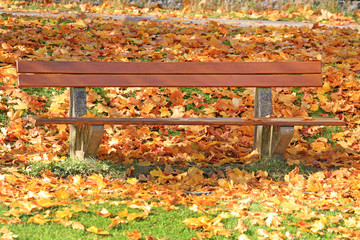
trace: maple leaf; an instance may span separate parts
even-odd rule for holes
[[[45,217],[39,214],[36,215],[30,218],[27,222],[30,223],[34,223],[38,224],[43,225],[50,220],[45,219]]]
[[[55,214],[57,220],[61,220],[62,219],[66,221],[68,221],[73,215],[73,214],[69,209],[65,209],[63,210],[58,210]]]
[[[71,222],[71,227],[74,229],[81,230],[85,230],[85,225],[79,222]]]
[[[2,240],[9,240],[14,239],[18,237],[18,235],[16,235],[5,227],[4,225],[0,230],[0,235],[1,233],[0,238]]]
[[[311,232],[316,233],[320,232],[319,231],[324,229],[326,224],[327,224],[327,219],[325,217],[321,217],[321,219],[316,221],[315,222],[311,224],[311,229],[310,227]]]
[[[299,211],[302,207],[301,205],[297,204],[293,201],[285,201],[280,204],[280,205],[282,208],[282,212],[286,214],[289,214],[293,212],[294,211]]]
[[[239,240],[251,240],[244,234],[243,234],[239,236],[238,239]]]
[[[273,227],[277,228],[281,223],[282,222],[282,218],[276,213],[268,213],[266,221],[265,221],[267,226],[269,227]]]
[[[259,229],[255,232],[260,236],[262,237],[269,238],[270,237],[270,233],[264,229]]]
[[[88,179],[94,181],[96,185],[98,190],[100,190],[106,187],[107,184],[104,181],[104,179],[102,175],[100,174],[92,174],[92,175],[88,177]]]
[[[94,233],[100,235],[110,235],[110,233],[109,232],[105,230],[100,229],[96,228],[98,227],[92,226],[88,228],[87,227],[86,231]]]
[[[57,203],[49,198],[42,198],[33,202],[37,205],[44,208],[48,208],[54,206],[58,205],[57,204]]]
[[[137,240],[141,238],[141,233],[139,232],[135,229],[134,228],[133,232],[127,232],[125,233],[128,237],[129,238],[133,240]]]
[[[170,100],[172,104],[172,106],[181,105],[184,103],[183,95],[181,91],[177,90],[173,92],[170,96]]]
[[[68,191],[60,190],[58,191],[54,194],[55,197],[60,199],[65,200],[69,199],[71,196],[71,195]]]
[[[108,217],[112,215],[106,208],[104,208],[100,211],[95,212],[100,216],[104,217]]]
[[[233,230],[240,232],[238,233],[242,233],[246,231],[247,231],[247,227],[245,223],[240,219],[239,219],[237,224],[234,228]]]

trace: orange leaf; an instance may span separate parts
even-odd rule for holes
[[[101,211],[97,211],[97,214],[100,216],[104,217],[108,217],[112,215],[107,209],[103,208]]]
[[[181,105],[184,103],[183,95],[181,91],[177,90],[173,92],[170,97],[170,100],[172,104],[172,106]]]
[[[129,238],[133,240],[137,240],[141,238],[141,234],[142,233],[138,232],[135,228],[133,232],[127,232],[125,233]]]
[[[118,216],[114,218],[113,217],[111,224],[106,228],[111,228],[116,225],[123,223],[128,223],[128,221],[122,219]]]

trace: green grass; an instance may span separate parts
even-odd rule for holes
[[[35,177],[40,177],[42,172],[49,170],[56,176],[65,178],[71,175],[81,175],[84,177],[94,174],[101,174],[107,177],[119,179],[126,179],[127,169],[132,168],[134,169],[128,177],[137,177],[141,174],[149,175],[151,171],[159,168],[163,170],[164,166],[160,164],[151,164],[150,166],[146,166],[136,161],[129,165],[116,164],[109,161],[90,159],[84,161],[68,158],[63,161],[51,161],[50,163],[38,162],[34,162],[27,165],[23,168],[18,170],[23,173]],[[222,171],[225,172],[228,167],[233,168],[237,168],[248,171],[246,172],[268,171],[269,177],[276,181],[282,181],[289,172],[298,167],[300,174],[307,176],[313,173],[324,170],[323,169],[302,164],[289,166],[284,160],[273,158],[264,158],[247,165],[225,164],[220,166],[214,165],[200,166],[196,163],[188,163],[188,166],[184,166],[176,167],[180,170],[187,171],[189,167],[195,166],[197,167],[206,173]],[[176,136],[180,134],[178,131],[169,132],[169,135]]]
[[[332,138],[333,133],[343,132],[343,130],[341,127],[337,126],[324,126],[321,131],[317,134],[313,135],[314,136],[304,137],[304,139],[310,144],[320,137],[322,137],[327,138],[329,143],[331,144],[333,148],[338,148],[337,144]]]
[[[65,227],[57,223],[53,223],[49,222],[42,225],[26,222],[34,215],[24,215],[20,217],[23,223],[19,224],[5,225],[10,231],[19,236],[17,239],[59,239],[59,235],[63,239],[127,239],[126,232],[133,232],[135,229],[142,234],[142,239],[147,239],[152,236],[155,239],[164,238],[177,240],[184,239],[190,239],[196,236],[196,232],[202,232],[203,230],[190,229],[182,222],[187,218],[196,218],[205,215],[191,211],[187,206],[180,206],[175,210],[168,211],[159,207],[153,207],[149,216],[145,219],[137,219],[126,224],[119,224],[110,229],[106,228],[111,224],[111,218],[117,215],[118,212],[127,209],[129,213],[134,212],[140,214],[142,210],[133,209],[123,205],[115,205],[108,202],[101,204],[93,204],[88,207],[89,212],[83,212],[75,213],[69,221],[81,222],[87,228],[93,226],[110,232],[110,236],[102,236],[86,231],[73,229],[69,227]],[[271,233],[279,232],[283,234],[289,232],[295,236],[299,229],[295,226],[287,224],[290,223],[295,223],[301,220],[296,218],[291,214],[281,215],[282,221],[280,226],[285,228],[281,230],[273,230],[264,224],[251,224],[251,218],[241,218],[245,223],[248,229],[243,234],[247,235],[250,239],[259,239],[257,231],[263,229]],[[220,222],[223,223],[225,228],[231,230],[232,234],[229,238],[215,234],[211,239],[219,240],[222,239],[238,239],[239,233],[233,230],[237,223],[239,218],[229,215],[229,218],[224,219]],[[300,239],[335,239],[336,234],[327,232],[326,228],[320,232],[322,235],[306,232],[302,232]],[[255,201],[244,211],[256,213],[270,213],[262,207],[261,201]],[[104,217],[100,216],[96,213],[104,208],[114,215],[111,217]],[[50,218],[55,219],[54,214],[56,211],[71,207],[71,206],[63,207],[51,208]],[[336,213],[329,211],[319,211],[316,213],[328,216],[333,216],[341,212]],[[212,219],[219,215],[222,212],[228,212],[224,209],[206,216]],[[8,210],[8,208],[0,205],[0,217],[3,217],[3,212]],[[120,201],[124,199],[113,199],[110,201]],[[75,205],[83,205],[79,200]],[[311,223],[317,220],[316,219],[307,221]],[[336,226],[334,223],[328,226]],[[342,222],[336,225],[343,225]]]
[[[102,161],[89,158],[83,161],[76,159],[68,158],[63,161],[53,161],[49,163],[39,162],[34,162],[25,166],[26,167],[20,170],[21,172],[30,176],[39,177],[41,173],[50,170],[53,174],[57,176],[66,177],[72,175],[81,175],[85,177],[95,173],[96,174],[102,174],[109,177],[121,179],[124,177],[127,167],[119,164],[115,164],[109,161]]]
[[[297,167],[299,168],[299,173],[308,176],[314,173],[319,171],[323,171],[323,169],[311,166],[303,165],[305,164],[291,165],[291,166],[287,164],[284,160],[276,158],[264,158],[252,163],[248,165],[244,165],[239,167],[249,172],[255,172],[259,170],[268,172],[270,178],[274,179],[276,181],[283,181],[286,175]]]

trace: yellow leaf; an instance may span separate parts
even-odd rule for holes
[[[343,141],[345,139],[344,136],[345,138],[345,133],[343,132],[339,132],[337,133],[333,133],[332,137],[332,141],[333,140]]]
[[[310,229],[313,233],[317,233],[319,231],[324,229],[327,222],[327,219],[325,217],[321,217],[321,219],[316,221],[311,225],[311,229]]]
[[[86,50],[90,51],[94,49],[94,46],[93,45],[85,44],[87,45],[82,45],[82,47]]]
[[[47,47],[45,46],[41,48],[40,48],[35,51],[35,55],[41,56],[42,55],[47,55]]]
[[[18,235],[15,235],[13,232],[9,231],[5,226],[0,229],[0,234],[3,234],[0,237],[1,240],[9,240],[14,239],[18,237]]]
[[[127,179],[127,183],[128,183],[132,185],[137,185],[135,184],[139,181],[135,178],[129,178]]]
[[[40,199],[34,202],[36,204],[41,207],[46,208],[51,207],[55,205],[57,205],[54,201],[49,198],[43,198],[41,199]]]
[[[15,105],[12,107],[16,110],[27,110],[29,108],[28,104],[27,104],[19,99],[16,101],[16,105]]]
[[[264,229],[259,229],[255,232],[260,236],[265,238],[269,238],[270,237],[270,233]]]
[[[48,220],[44,218],[45,217],[39,214],[36,215],[30,218],[27,222],[28,223],[34,223],[42,225],[44,225]]]
[[[322,95],[330,91],[331,89],[329,82],[325,81],[323,84],[323,86],[317,89],[317,93],[319,94],[323,94]]]
[[[81,230],[85,230],[85,225],[79,222],[72,222],[71,225],[72,228],[75,229]]]
[[[242,234],[243,235],[239,236],[238,240],[251,240],[246,236],[248,235]]]
[[[319,109],[319,105],[317,104],[312,104],[310,110],[313,111],[317,111]]]
[[[79,27],[85,27],[86,25],[86,23],[81,19],[77,19],[76,21],[76,25]]]
[[[157,106],[152,102],[150,101],[145,101],[143,105],[140,107],[141,111],[147,114],[149,114],[152,109],[155,109],[153,108]]]
[[[271,21],[277,21],[281,18],[280,17],[279,13],[276,12],[274,13],[268,16],[270,17],[268,19]]]
[[[89,177],[88,178],[88,179],[96,182],[97,184],[97,188],[100,190],[106,187],[107,184],[104,181],[104,179],[102,175],[100,174],[94,174]]]
[[[215,36],[212,36],[210,40],[210,47],[214,47],[213,48],[225,51],[227,51],[229,48],[230,47],[224,44],[220,41],[218,39],[217,40]]]
[[[232,190],[233,186],[233,181],[231,180],[230,182],[224,179],[219,179],[218,182],[219,186],[226,188],[230,190]]]
[[[245,223],[240,219],[239,219],[237,224],[234,228],[233,230],[237,231],[241,233],[245,232],[246,230],[247,232],[247,227]]]
[[[73,213],[68,209],[64,209],[66,210],[58,210],[55,214],[56,218],[59,219],[63,219],[67,221],[68,220],[73,216]]]
[[[64,200],[69,199],[71,195],[70,194],[69,192],[62,190],[57,191],[55,194],[54,194],[56,198],[58,198]]]
[[[285,201],[287,202],[282,202],[280,206],[283,208],[282,212],[288,214],[292,213],[294,211],[299,211],[302,207],[301,205],[294,203],[296,202],[290,201]]]
[[[265,222],[268,227],[277,227],[281,224],[282,220],[282,218],[276,213],[275,213],[272,212],[267,215],[268,216]]]
[[[80,206],[75,205],[71,206],[70,210],[74,212],[89,212],[89,210],[84,206]]]
[[[88,228],[87,227],[86,231],[94,233],[100,235],[107,235],[111,234],[109,232],[105,230],[100,229],[96,228],[98,227],[92,226]]]
[[[168,108],[164,107],[161,107],[160,110],[160,116],[163,117],[167,117],[171,115],[171,114]]]
[[[79,175],[77,175],[71,178],[73,178],[73,183],[75,186],[79,188],[82,183],[83,183],[83,180],[81,176]]]

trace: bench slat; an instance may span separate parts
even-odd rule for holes
[[[207,76],[197,75],[120,75],[68,75],[47,74],[43,75],[18,75],[18,81],[19,87],[318,87],[322,86],[322,78],[320,74],[298,75],[209,75]]]
[[[78,124],[101,125],[254,125],[293,126],[309,126],[313,125],[326,126],[343,126],[347,124],[344,121],[332,118],[320,118],[322,117],[306,119],[298,117],[272,118],[240,119],[242,118],[89,118],[85,117],[55,118],[33,117],[27,117],[26,120],[35,122],[36,125],[57,124]]]
[[[71,62],[37,61],[17,61],[17,73],[44,73],[81,74],[204,74],[208,75],[217,74],[308,74],[321,73],[321,62],[317,61],[309,62],[175,62],[145,62],[147,63],[139,62]]]

